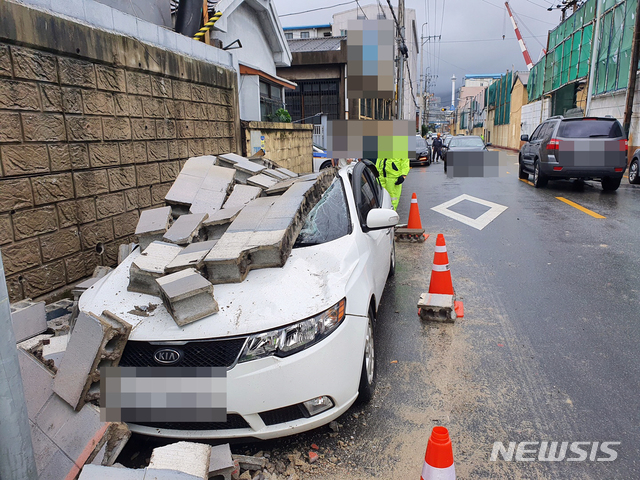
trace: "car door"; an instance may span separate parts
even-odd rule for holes
[[[361,259],[365,262],[364,269],[368,269],[367,276],[373,280],[375,296],[379,300],[385,285],[390,265],[391,247],[393,243],[393,228],[369,231],[366,226],[366,218],[371,209],[383,207],[384,191],[379,182],[365,162],[358,162],[354,168],[352,183],[360,228],[363,233],[362,240],[359,244]],[[390,201],[388,206],[384,206],[391,208]]]
[[[531,135],[528,142],[524,144],[523,151],[523,156],[522,154],[524,164],[528,167],[531,167],[533,163],[533,143],[539,136],[540,132],[542,128],[542,124],[537,127]]]

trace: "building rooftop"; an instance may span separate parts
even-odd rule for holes
[[[305,39],[294,39],[288,40],[288,43],[291,53],[300,52],[327,51],[339,51],[341,42],[343,40],[347,38],[344,36],[338,36],[334,37],[324,37]]]
[[[295,26],[283,27],[283,31],[292,30],[308,29],[319,28],[331,28],[331,24],[322,24],[320,25],[315,25],[299,26]]]
[[[468,74],[464,76],[464,78],[469,79],[475,79],[490,78],[494,78],[496,79],[501,77],[501,74]]]

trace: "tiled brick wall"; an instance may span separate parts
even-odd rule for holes
[[[85,58],[78,58],[15,45],[0,38],[0,245],[11,302],[26,297],[37,297],[90,275],[96,265],[115,265],[118,246],[131,240],[141,210],[161,203],[187,157],[236,151],[236,130],[233,74],[220,74],[209,84],[177,79],[156,71],[135,71]]]

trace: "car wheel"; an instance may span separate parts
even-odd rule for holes
[[[395,242],[395,238],[393,239],[392,248],[390,262],[389,276],[393,276],[395,273],[396,259]]]
[[[322,163],[320,167],[320,170],[324,169],[329,168],[332,166],[332,162],[330,161],[326,161]]]
[[[621,177],[615,178],[607,177],[603,177],[601,180],[601,184],[604,191],[614,191],[618,189],[620,185],[621,181]]]
[[[544,176],[540,170],[540,164],[539,160],[535,160],[534,169],[534,181],[533,181],[535,188],[542,188],[546,186],[548,181],[548,179]]]
[[[628,179],[630,184],[636,184],[640,183],[639,163],[638,159],[633,159],[630,165],[629,170]]]
[[[358,403],[364,404],[369,403],[373,396],[376,384],[376,368],[374,342],[374,329],[373,324],[375,316],[371,306],[369,311],[364,353],[359,390]]]
[[[524,179],[528,180],[529,176],[529,174],[524,170],[522,160],[521,158],[519,161],[519,179]]]

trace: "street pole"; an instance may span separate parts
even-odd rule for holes
[[[585,117],[589,115],[591,100],[593,93],[593,89],[595,78],[595,74],[599,44],[600,18],[602,1],[596,1],[596,26],[593,38],[593,48],[590,67],[588,88],[585,112]],[[637,23],[637,16],[636,21]]]
[[[0,337],[0,479],[31,480],[37,480],[37,473],[25,399],[17,351],[15,335],[13,331],[9,301],[2,259],[0,255],[0,329],[3,333]]]
[[[398,91],[399,89],[398,98],[398,119],[403,119],[404,86],[404,70],[405,60],[402,46],[404,45],[403,39],[404,37],[405,7],[404,0],[399,0],[398,6],[399,16],[398,14],[400,40],[399,45],[399,74],[398,78],[399,84]]]
[[[636,85],[638,60],[640,47],[640,2],[638,2],[636,10],[634,32],[631,56],[630,71],[626,97],[626,101],[623,125],[625,134],[628,138],[630,131],[630,127],[633,108],[634,96]]]

